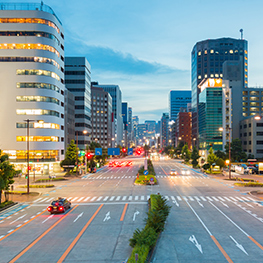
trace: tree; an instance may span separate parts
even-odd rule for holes
[[[13,177],[16,172],[13,165],[10,164],[8,160],[8,155],[3,153],[0,149],[0,203],[1,205],[2,200],[1,198],[3,189],[4,190],[8,190],[10,185],[14,183]]]
[[[181,155],[182,149],[185,144],[185,142],[184,141],[180,141],[177,147],[176,148],[176,153],[177,155]]]
[[[95,151],[95,148],[101,148],[101,145],[99,143],[95,142],[91,142],[89,146],[86,147],[87,150]]]
[[[234,161],[245,161],[247,160],[247,156],[245,152],[243,151],[242,146],[242,141],[239,139],[234,139],[231,143],[230,147],[231,153],[231,160]],[[228,156],[229,150],[229,144],[228,142],[225,146],[225,151],[227,156]]]
[[[219,158],[223,159],[224,161],[226,159],[226,155],[223,151],[217,150],[215,153],[215,155]]]
[[[67,148],[65,158],[62,162],[61,160],[61,166],[66,165],[75,165],[76,161],[77,148],[74,142],[74,140],[71,140],[71,141]]]
[[[216,165],[220,166],[220,170],[221,169],[225,166],[225,162],[222,158],[218,158],[216,162]]]
[[[191,156],[190,152],[188,148],[188,146],[189,145],[185,144],[182,149],[182,154],[181,152],[182,156],[182,158],[186,161],[184,162],[189,162]]]
[[[196,147],[195,145],[191,154],[192,164],[194,168],[197,167],[198,163],[198,161],[197,161],[200,157],[199,153],[198,155],[198,151]]]
[[[207,161],[210,166],[210,173],[211,171],[211,167],[218,159],[218,158],[214,153],[212,146],[209,150],[209,154],[207,158]]]

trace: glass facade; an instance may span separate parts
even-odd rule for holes
[[[211,146],[214,151],[221,150],[223,146],[222,139],[222,132],[219,131],[219,127],[223,127],[222,112],[222,106],[223,108],[222,99],[222,88],[206,88],[200,93],[199,98],[199,105],[198,109],[199,115],[199,150],[209,150]]]

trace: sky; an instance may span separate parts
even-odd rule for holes
[[[240,29],[244,29],[244,37],[248,42],[248,69],[249,87],[263,86],[263,49],[263,18],[262,14],[263,6],[263,0],[222,0],[218,1],[210,0],[124,0],[44,0],[43,2],[51,7],[62,22],[65,34],[65,56],[85,56],[91,65],[91,75],[92,81],[96,81],[100,84],[115,84],[121,87],[123,102],[128,102],[128,106],[133,108],[133,116],[139,116],[140,124],[147,120],[160,120],[163,112],[169,112],[169,90],[191,90],[191,51],[196,42],[208,39],[214,39],[224,37],[240,38]],[[41,2],[28,0],[27,1],[15,0],[15,2]]]

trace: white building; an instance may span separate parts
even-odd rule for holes
[[[0,5],[0,103],[1,107],[0,116],[0,149],[10,155],[10,160],[26,173],[27,145],[27,127],[26,120],[32,120],[29,125],[29,134],[30,150],[29,155],[32,168],[41,173],[48,173],[55,168],[59,168],[59,161],[64,158],[64,38],[62,25],[58,18],[50,7],[42,4],[33,4],[29,3],[23,4],[5,3]]]

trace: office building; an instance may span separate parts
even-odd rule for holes
[[[0,6],[0,67],[1,89],[0,103],[1,107],[0,118],[0,138],[1,136],[0,148],[10,156],[10,161],[17,164],[16,168],[21,169],[24,173],[27,172],[27,142],[28,138],[27,129],[27,119],[29,123],[29,158],[32,168],[37,173],[47,174],[50,172],[60,170],[59,162],[64,158],[64,36],[62,24],[52,9],[48,6],[43,4],[23,3],[2,3]]]
[[[91,126],[91,76],[91,69],[90,65],[85,57],[65,57],[65,82],[67,90],[74,94],[75,98],[75,140],[77,145],[80,150],[85,150],[86,145],[90,144]]]
[[[161,144],[160,147],[163,148],[164,148],[169,145],[169,113],[163,113],[163,115],[161,119],[161,129],[160,140]]]
[[[122,110],[123,126],[123,135],[122,146],[123,146],[127,147],[128,143],[128,103],[126,102],[122,102]]]
[[[171,90],[169,96],[169,104],[170,116],[170,120],[174,120],[175,121],[177,117],[177,115],[180,111],[181,108],[187,108],[191,102],[191,90]]]
[[[118,145],[122,145],[123,135],[123,127],[122,108],[122,93],[118,85],[102,85],[97,82],[92,82],[92,86],[94,87],[98,87],[102,88],[111,95],[112,99],[112,110],[114,117],[114,131],[112,135],[113,137],[112,139],[114,143],[114,147]]]
[[[200,91],[198,86],[203,79],[212,78],[223,78],[223,63],[226,61],[240,61],[242,65],[242,76],[241,85],[246,88],[248,85],[248,45],[247,41],[243,39],[223,38],[217,39],[210,39],[198,42],[194,45],[191,55],[191,74],[192,106],[192,133],[193,137],[197,138],[198,132],[198,113],[199,95]]]
[[[182,141],[186,143],[187,143],[189,149],[193,148],[192,147],[192,140],[191,127],[192,123],[191,118],[191,112],[184,112],[182,111],[177,114],[175,125],[172,125],[172,144],[175,140],[176,142],[176,146],[178,146],[179,142]],[[174,134],[176,139],[173,138]]]
[[[212,147],[214,151],[223,150],[222,135],[220,130],[223,126],[224,110],[223,104],[224,98],[223,99],[224,94],[223,89],[222,79],[204,79],[199,86],[200,90],[199,99],[199,106],[198,110],[199,114],[199,145],[200,155],[206,159],[207,155],[207,151]]]
[[[70,90],[65,89],[65,131],[65,149],[66,151],[67,147],[73,139],[75,142],[75,98],[74,94],[69,91]]]
[[[133,126],[132,111],[132,107],[129,107],[128,110],[128,147],[134,146],[133,137]]]
[[[91,135],[91,141],[96,142],[100,144],[102,148],[107,148],[111,147],[112,139],[112,99],[109,93],[105,91],[101,88],[95,87],[91,87],[92,108],[91,121],[92,130]]]
[[[135,144],[136,147],[138,144],[139,134],[138,136],[138,131],[139,117],[137,116],[133,116],[132,120],[133,122],[133,140]]]

